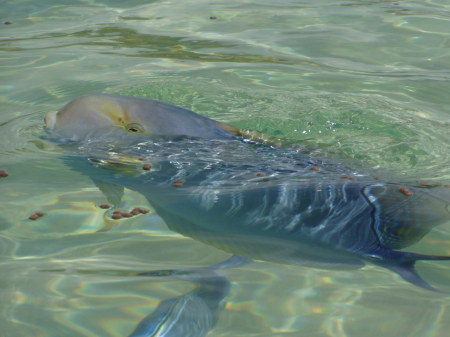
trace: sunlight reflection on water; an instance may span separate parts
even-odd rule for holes
[[[108,212],[97,207],[106,200],[87,176],[68,168],[61,159],[60,149],[45,138],[42,119],[46,111],[57,110],[76,96],[97,92],[124,94],[163,100],[244,128],[254,129],[310,146],[317,155],[344,156],[365,162],[367,166],[389,169],[401,176],[448,184],[450,178],[449,93],[449,33],[450,7],[446,1],[290,1],[228,2],[193,0],[182,3],[171,1],[57,1],[5,3],[2,19],[2,40],[0,139],[0,167],[10,175],[0,179],[0,282],[0,326],[4,337],[39,336],[127,336],[161,301],[192,291],[194,282],[137,277],[138,272],[208,266],[226,259],[228,254],[170,231],[154,212],[111,224]],[[449,298],[414,288],[390,272],[370,265],[358,271],[330,271],[258,262],[221,272],[232,284],[216,328],[208,336],[259,336],[370,337],[374,336],[447,337],[449,316]],[[449,255],[449,222],[436,229],[410,250],[424,253]],[[449,267],[445,262],[420,262],[417,269],[434,286],[448,290]],[[124,208],[150,207],[142,195],[126,190]],[[39,210],[46,214],[35,222],[27,218]]]

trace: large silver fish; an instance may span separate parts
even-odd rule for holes
[[[324,268],[359,268],[370,262],[398,273],[404,279],[422,288],[437,291],[416,273],[414,266],[417,260],[450,260],[447,256],[422,255],[398,250],[417,242],[434,227],[450,220],[449,206],[450,190],[439,186],[433,188],[381,181],[359,166],[349,167],[344,161],[320,160],[298,152],[245,141],[246,134],[252,140],[271,143],[272,139],[258,133],[249,133],[180,108],[160,102],[135,98],[109,95],[93,95],[80,98],[70,103],[58,113],[50,113],[46,118],[47,129],[54,137],[73,140],[79,155],[67,155],[67,163],[91,177],[115,205],[119,203],[124,187],[142,193],[172,230],[234,254],[254,259]],[[135,157],[151,162],[152,169],[144,172]],[[81,159],[89,156],[89,161]]]
[[[109,157],[96,156],[90,158],[91,166],[80,167],[80,162],[68,159],[73,167],[88,174],[108,196],[121,195],[123,187],[142,193],[172,230],[234,254],[254,259],[322,268],[345,269],[359,269],[368,262],[393,270],[409,282],[426,289],[435,290],[413,270],[416,260],[449,260],[449,257],[433,256],[397,251],[418,241],[434,227],[449,220],[448,203],[448,188],[436,187],[431,189],[403,184],[381,182],[362,170],[358,171],[339,162],[313,159],[298,153],[245,143],[210,139],[182,139],[144,142],[114,151],[133,157],[139,155],[149,159],[153,167],[150,172],[143,172],[140,166],[111,161]]]

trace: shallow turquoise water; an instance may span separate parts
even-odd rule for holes
[[[162,281],[133,276],[138,271],[207,266],[225,260],[229,254],[169,231],[155,213],[121,221],[106,232],[97,232],[109,223],[98,205],[106,200],[87,177],[65,166],[55,145],[41,139],[44,112],[57,109],[79,95],[97,92],[124,94],[151,98],[173,103],[216,119],[310,145],[318,155],[345,156],[363,161],[369,167],[383,167],[408,178],[448,184],[450,180],[450,6],[447,1],[189,1],[25,1],[3,1],[1,8],[1,58],[0,167],[10,174],[0,180],[0,318],[1,336],[125,336],[163,300],[188,292],[194,285],[182,280]],[[231,290],[217,324],[208,336],[321,336],[357,337],[384,336],[435,337],[448,336],[450,297],[427,292],[409,285],[390,272],[370,265],[359,271],[329,271],[260,262],[222,272],[231,281]],[[450,223],[445,223],[408,250],[450,256]],[[417,270],[434,286],[450,291],[450,264],[445,262],[421,262]],[[149,207],[143,196],[128,190],[125,196],[126,205]],[[36,222],[26,218],[38,210],[47,214]]]

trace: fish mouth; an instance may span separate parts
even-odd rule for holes
[[[44,120],[46,129],[51,130],[53,130],[55,126],[56,123],[56,119],[57,111],[50,111],[45,115]]]

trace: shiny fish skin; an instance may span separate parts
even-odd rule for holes
[[[449,259],[448,257],[426,256],[398,251],[419,240],[434,227],[449,220],[450,190],[413,185],[394,179],[378,180],[379,174],[362,168],[361,163],[349,163],[343,160],[317,159],[294,150],[273,148],[271,138],[259,133],[253,134],[166,103],[124,96],[96,94],[81,97],[69,103],[57,113],[48,113],[45,119],[47,130],[53,137],[69,139],[68,150],[89,158],[94,167],[76,164],[72,153],[71,165],[90,176],[113,204],[119,204],[125,187],[142,193],[171,229],[229,252],[256,259],[321,267],[357,268],[371,262],[393,270],[411,283],[433,290],[414,272],[414,263],[420,259]],[[152,170],[132,167],[143,159],[151,164]]]
[[[434,227],[448,220],[448,189],[437,187],[432,189],[421,186],[410,186],[404,183],[389,183],[373,178],[375,172],[352,166],[341,160],[318,159],[292,150],[283,150],[237,141],[213,140],[181,138],[176,140],[158,139],[115,150],[126,155],[145,157],[152,162],[152,172],[132,174],[101,170],[102,176],[98,178],[139,192],[145,196],[156,211],[173,230],[231,253],[254,259],[324,268],[342,269],[362,267],[367,261],[388,268],[394,264],[397,272],[402,274],[398,264],[410,263],[404,268],[411,270],[415,260],[424,258],[394,250],[406,247],[419,240]],[[406,196],[398,190],[406,185],[414,193],[410,196]],[[181,187],[173,188],[172,183],[179,178],[185,181]],[[89,175],[94,177],[98,169],[85,167]],[[102,153],[98,150],[83,148],[83,153]],[[342,176],[355,176],[356,180],[342,179]],[[320,171],[309,170],[311,166],[320,166]],[[263,178],[256,175],[260,172],[264,172]],[[408,280],[419,285],[415,280]]]

